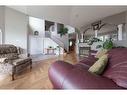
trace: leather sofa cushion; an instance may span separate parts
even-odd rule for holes
[[[80,60],[78,64],[84,64],[88,66],[89,67],[93,65],[98,59],[98,58],[93,57],[95,56],[87,56],[89,57],[85,57],[81,60]]]
[[[64,78],[64,82],[63,80],[62,87],[60,88],[65,89],[121,89],[121,87],[117,86],[113,81],[107,78],[100,76],[92,74],[85,69],[81,69],[73,68],[75,69],[71,69],[69,73],[68,72]],[[58,76],[57,78],[59,78]]]
[[[121,87],[117,86],[111,79],[105,78],[105,77],[92,74],[86,69],[85,68],[86,66],[83,67],[83,68],[75,67],[78,66],[82,66],[80,65],[75,65],[75,66],[66,62],[62,61],[57,61],[53,63],[49,69],[49,78],[51,81],[53,85],[54,89],[121,89]],[[81,64],[84,65],[86,64]]]
[[[116,48],[114,49],[113,49],[108,52],[109,56],[109,60],[107,68],[104,73],[103,76],[107,77],[107,78],[111,79],[118,85],[122,87],[127,88],[127,48]]]

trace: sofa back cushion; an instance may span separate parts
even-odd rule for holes
[[[0,58],[7,58],[5,59],[13,60],[19,58],[18,53],[7,53],[9,54],[4,54],[0,55]]]
[[[110,50],[108,53],[108,55],[109,57],[107,69],[105,71],[103,75],[103,76],[107,77],[111,79],[118,85],[122,87],[127,88],[127,48],[117,48]]]
[[[81,60],[80,59],[79,63],[87,65],[90,67],[91,66],[98,60],[98,58],[94,58],[96,57],[89,55],[91,56],[85,57]]]
[[[17,52],[17,47],[13,45],[3,44],[1,45],[0,46],[0,54],[4,54],[13,53],[17,53],[18,51]]]
[[[14,60],[12,59],[17,59],[18,58],[18,54],[17,47],[13,45],[3,44],[1,45],[0,46],[0,58],[5,58],[10,59]]]

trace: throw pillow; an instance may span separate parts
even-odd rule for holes
[[[88,71],[92,73],[100,75],[101,74],[102,74],[107,64],[108,60],[108,55],[106,54],[101,57],[90,67]]]
[[[99,58],[108,52],[108,50],[107,49],[103,49],[99,51],[98,51],[96,55],[95,54],[95,58]]]

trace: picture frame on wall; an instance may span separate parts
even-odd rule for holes
[[[37,35],[35,36],[39,35],[39,32],[38,31],[34,31],[34,35]]]

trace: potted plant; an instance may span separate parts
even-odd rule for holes
[[[113,48],[113,43],[111,38],[109,39],[107,39],[103,44],[103,49],[107,49],[108,50]]]
[[[61,37],[66,34],[68,33],[68,28],[63,27],[59,29],[61,30],[60,31],[58,31],[58,35],[59,33]]]
[[[54,48],[51,46],[49,46],[49,48]]]

